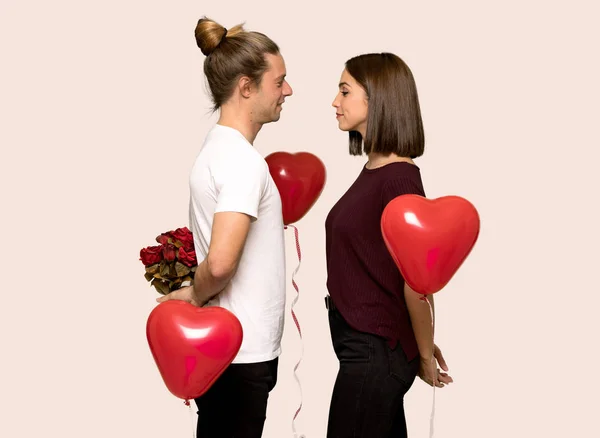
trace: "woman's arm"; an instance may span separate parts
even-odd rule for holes
[[[421,299],[422,295],[416,292],[405,282],[404,291],[405,299],[411,320],[421,359],[430,359],[433,357],[434,345],[434,327],[435,317],[433,296],[428,294],[427,298],[431,305],[431,311],[428,302]],[[432,319],[432,312],[433,314],[433,322]]]
[[[454,381],[447,373],[442,373],[437,367],[438,364],[445,372],[449,370],[439,348],[434,343],[435,310],[433,296],[428,294],[427,299],[430,304],[426,301],[421,299],[421,295],[417,293],[405,283],[404,291],[405,299],[411,320],[420,355],[420,362],[419,377],[425,382],[430,385],[434,384],[438,387],[442,387]]]

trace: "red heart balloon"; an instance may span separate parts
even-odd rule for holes
[[[169,300],[157,305],[148,317],[146,331],[149,346],[160,373],[169,391],[174,395],[186,401],[198,397],[207,391],[233,360],[240,349],[243,336],[242,325],[232,312],[220,307],[197,307],[182,300]]]
[[[421,196],[412,194],[399,196],[388,203],[382,214],[381,229],[385,243],[407,284],[416,292],[427,295],[438,292],[449,282],[471,251],[479,235],[480,223],[478,212],[472,204],[463,198],[456,196],[446,196],[431,200]]]
[[[283,152],[276,152],[269,155],[265,158],[272,177],[279,191],[282,202],[282,212],[285,225],[297,222],[310,210],[322,192],[326,179],[326,173],[325,166],[319,158],[308,152],[291,153]]]

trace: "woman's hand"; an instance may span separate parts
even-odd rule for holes
[[[420,362],[420,366],[418,375],[423,381],[431,386],[435,385],[437,387],[441,388],[454,381],[447,373],[441,371],[438,366],[444,371],[448,371],[448,367],[442,355],[441,351],[437,345],[434,345],[433,357],[427,358],[421,357]]]

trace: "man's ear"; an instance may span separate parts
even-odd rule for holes
[[[254,85],[250,78],[246,76],[243,76],[239,79],[238,84],[238,88],[241,96],[245,98],[249,98],[251,95],[253,91]]]

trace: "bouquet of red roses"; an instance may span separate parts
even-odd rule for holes
[[[140,254],[140,259],[145,267],[145,277],[159,293],[165,295],[181,287],[183,282],[192,281],[197,265],[197,261],[194,246],[193,235],[187,227],[183,227],[160,234],[156,239],[159,245],[151,246],[141,249]]]

